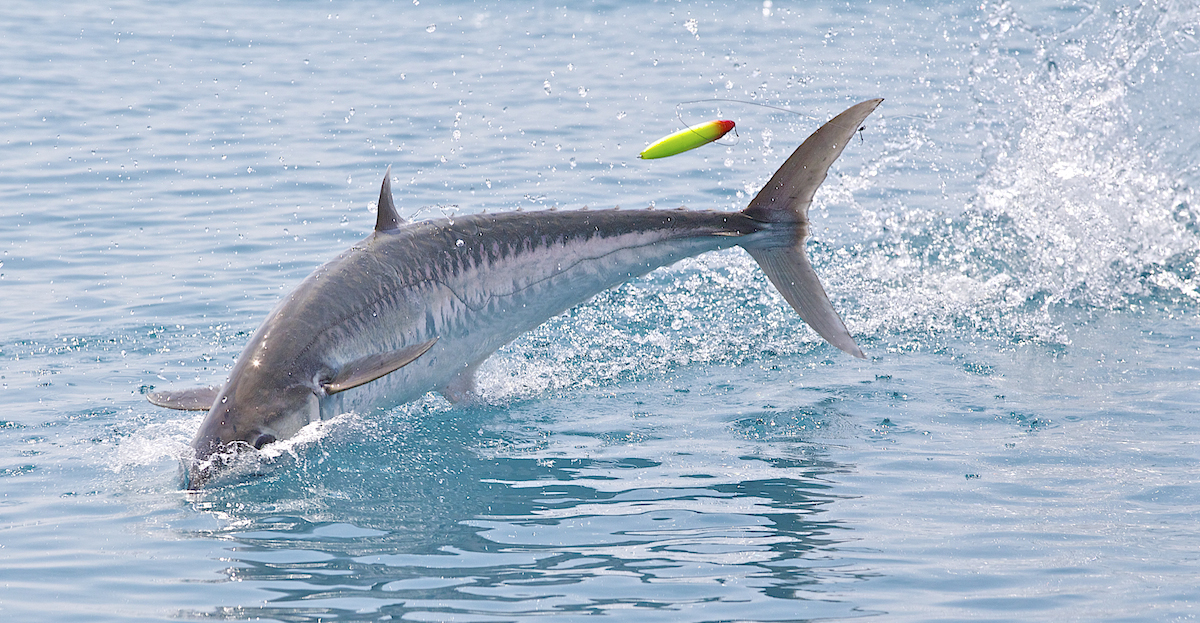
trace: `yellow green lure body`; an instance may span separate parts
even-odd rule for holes
[[[715,120],[691,126],[662,138],[656,141],[643,150],[638,157],[642,159],[653,159],[671,156],[703,145],[718,140],[735,127],[735,122],[730,120]]]

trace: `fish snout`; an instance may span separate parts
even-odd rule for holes
[[[228,434],[223,434],[218,430],[208,431],[202,430],[193,442],[191,457],[184,460],[184,483],[186,488],[196,490],[215,477],[230,470],[239,462],[277,440],[275,435],[271,432],[260,430],[251,430],[244,437],[240,435],[236,437]]]
[[[202,424],[192,442],[192,455],[185,466],[187,488],[194,490],[224,473],[255,471],[261,462],[270,458],[271,453],[259,457],[258,452],[279,441],[291,438],[304,426],[321,418],[318,397],[307,386],[291,385],[281,388],[250,384],[253,391],[246,390],[248,381],[230,381]]]
[[[215,476],[228,469],[250,445],[242,441],[223,442],[218,438],[212,437],[197,439],[193,446],[193,455],[189,458],[184,460],[184,487],[190,490],[196,490],[202,487]]]

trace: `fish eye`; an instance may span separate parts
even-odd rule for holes
[[[275,436],[265,433],[258,436],[254,441],[253,445],[256,450],[260,450],[264,446],[271,443],[275,442],[276,440]]]

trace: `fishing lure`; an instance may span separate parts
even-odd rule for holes
[[[642,159],[654,159],[672,156],[717,140],[721,138],[735,127],[735,122],[730,120],[715,120],[691,126],[662,138],[656,141],[643,150],[638,157]]]

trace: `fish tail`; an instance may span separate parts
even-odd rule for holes
[[[808,325],[832,345],[858,358],[865,358],[830,302],[806,254],[805,245],[809,227],[808,212],[814,193],[826,177],[828,170],[870,113],[881,103],[883,99],[872,99],[853,106],[829,121],[810,136],[787,160],[742,213],[755,221],[770,223],[763,236],[756,236],[742,245],[758,263],[769,279]]]

